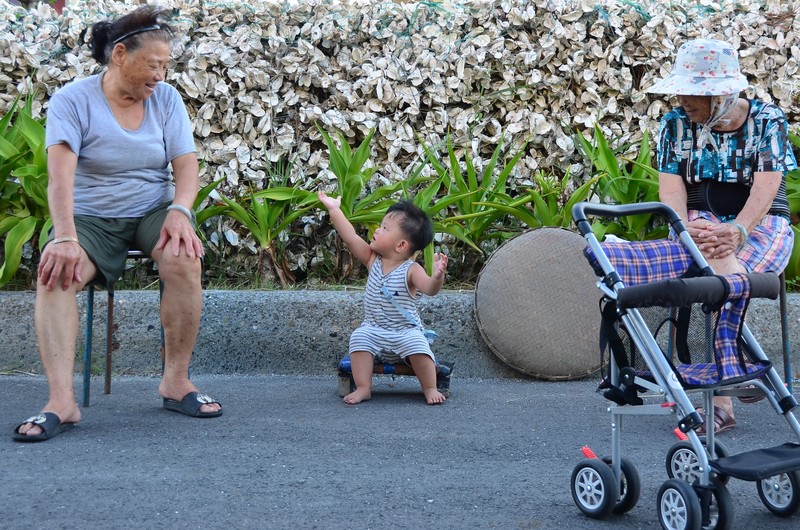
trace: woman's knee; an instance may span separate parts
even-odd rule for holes
[[[161,259],[158,262],[159,274],[161,279],[166,282],[171,281],[196,282],[200,282],[202,271],[202,263],[200,259],[196,257],[192,258],[183,254],[175,256],[165,252],[161,255]]]

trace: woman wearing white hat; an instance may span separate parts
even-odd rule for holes
[[[675,95],[680,106],[667,113],[660,122],[657,160],[659,172],[660,200],[674,209],[687,226],[689,233],[716,273],[783,271],[791,254],[793,236],[789,222],[790,213],[786,195],[785,174],[798,166],[788,142],[786,118],[782,110],[771,104],[738,96],[749,84],[740,72],[737,52],[730,44],[719,40],[697,39],[680,46],[671,74],[653,85],[647,92]],[[714,419],[717,434],[736,426],[731,399],[716,397]]]

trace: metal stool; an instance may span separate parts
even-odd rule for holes
[[[781,329],[782,345],[784,368],[784,377],[789,393],[793,393],[793,375],[791,367],[791,348],[789,340],[787,300],[785,276],[785,272],[781,272],[779,276],[780,284],[779,302],[781,323]]]
[[[88,286],[86,305],[87,309],[86,320],[84,355],[83,396],[83,407],[88,407],[90,403],[90,385],[91,367],[94,294],[95,290],[94,286]],[[105,388],[104,394],[111,394],[111,372],[113,343],[114,307],[114,289],[107,291],[108,295],[107,314],[106,347]],[[139,250],[128,250],[127,259],[148,259],[147,255]],[[164,333],[162,326],[161,333],[162,367],[164,359]]]

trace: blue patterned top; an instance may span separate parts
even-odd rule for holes
[[[699,147],[695,140],[699,133],[699,126],[691,122],[683,108],[679,107],[669,112],[662,118],[659,131],[657,164],[660,172],[682,176],[686,185],[688,198],[687,205],[689,209],[703,209],[699,199],[699,183],[706,179],[752,186],[754,173],[779,171],[784,175],[798,166],[788,140],[788,129],[784,112],[775,105],[756,100],[749,100],[750,106],[749,116],[741,127],[735,131],[725,132],[711,131],[718,148],[718,152],[710,145]],[[789,216],[789,210],[784,177],[770,210],[770,214]]]

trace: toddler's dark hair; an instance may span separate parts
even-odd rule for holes
[[[124,43],[128,50],[132,51],[142,46],[146,39],[155,39],[170,43],[174,35],[174,28],[162,21],[163,15],[162,7],[147,5],[137,9],[130,13],[112,21],[103,21],[95,23],[91,29],[91,39],[88,44],[93,58],[101,65],[107,65],[112,50],[117,43]]]
[[[409,201],[400,201],[390,206],[387,211],[387,214],[398,214],[398,225],[408,239],[411,247],[411,254],[423,249],[433,240],[433,225],[431,220],[423,210]]]

